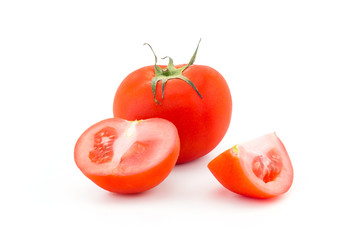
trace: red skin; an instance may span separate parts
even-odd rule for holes
[[[201,65],[192,65],[183,71],[183,75],[193,82],[203,98],[202,99],[189,84],[179,79],[171,79],[166,83],[164,91],[164,97],[161,101],[161,83],[157,83],[156,94],[156,98],[161,104],[155,103],[151,86],[151,80],[155,75],[154,66],[149,66],[141,68],[133,72],[124,79],[118,89],[115,96],[113,108],[114,116],[129,120],[144,119],[157,117],[166,119],[170,121],[177,127],[180,139],[180,154],[177,163],[185,163],[196,159],[208,153],[217,146],[224,136],[229,126],[231,117],[232,107],[232,102],[229,88],[225,80],[217,71],[210,67]],[[184,66],[184,64],[175,66],[177,68]],[[167,66],[160,65],[161,69]]]

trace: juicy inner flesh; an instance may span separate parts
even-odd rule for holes
[[[111,127],[106,127],[98,131],[94,136],[94,141],[93,148],[94,149],[89,152],[89,158],[92,162],[97,163],[103,163],[111,161],[113,157],[114,153],[113,148],[113,144],[118,137],[117,133],[115,129]]]
[[[97,175],[111,174],[120,175],[130,175],[142,172],[154,166],[164,159],[169,155],[171,144],[173,140],[172,132],[173,128],[169,125],[162,126],[156,121],[148,121],[138,125],[139,121],[132,121],[124,124],[120,127],[103,126],[92,133],[93,137],[91,141],[86,143],[89,150],[85,153],[87,163],[84,167],[89,173]]]
[[[261,155],[263,154],[256,155],[253,159],[252,166],[252,170],[257,177],[266,183],[271,182],[269,181],[274,181],[276,178],[280,173],[282,169],[282,164],[280,155],[274,148],[266,153],[266,155]]]

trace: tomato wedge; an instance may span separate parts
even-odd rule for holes
[[[113,192],[120,193],[136,193],[145,191],[154,187],[163,181],[169,174],[173,168],[177,160],[179,153],[180,145],[178,133],[176,127],[171,122],[164,119],[155,118],[137,121],[129,121],[118,118],[110,118],[97,123],[86,130],[79,138],[75,146],[74,156],[76,164],[83,174],[103,189]]]
[[[287,152],[281,140],[277,137],[275,133],[271,133],[261,137],[236,145],[219,155],[208,164],[208,168],[219,182],[226,188],[233,192],[243,195],[256,198],[268,198],[280,195],[288,191],[292,184],[293,178],[293,170],[291,162]]]

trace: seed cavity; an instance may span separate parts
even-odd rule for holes
[[[99,164],[107,162],[111,160],[112,160],[114,154],[113,149],[113,144],[115,140],[116,140],[118,136],[115,128],[109,127],[105,127],[99,131],[94,135],[94,139],[93,150],[90,151],[88,156],[91,161]]]
[[[266,183],[270,182],[275,180],[278,175],[279,175],[282,169],[282,164],[280,154],[278,153],[276,149],[272,149],[265,155],[260,154],[255,156],[253,159],[252,165],[252,169],[255,175],[260,179]]]

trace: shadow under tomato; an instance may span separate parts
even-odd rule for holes
[[[255,198],[249,197],[234,193],[228,190],[223,187],[218,187],[214,192],[213,194],[214,198],[215,198],[222,201],[228,201],[236,203],[238,202],[242,204],[246,204],[249,206],[257,206],[255,207],[262,206],[266,206],[270,204],[278,203],[282,201],[286,198],[286,194],[275,197],[264,199]]]
[[[124,203],[129,202],[133,203],[146,201],[149,202],[162,200],[166,199],[173,194],[171,192],[175,190],[168,184],[170,183],[163,182],[153,188],[143,192],[135,193],[130,193],[126,194],[110,192],[107,191],[103,193],[102,201],[113,203]]]
[[[145,197],[150,194],[151,190],[148,190],[148,191],[136,193],[125,193],[127,194],[111,192],[107,192],[107,197],[112,198],[122,199],[123,198],[133,198],[131,199],[137,198],[141,198]]]
[[[145,199],[147,199],[152,198],[151,194],[152,196],[151,190],[150,190],[143,192],[139,193],[123,194],[111,192],[104,192],[102,196],[100,201],[103,203],[110,204],[110,205],[114,204],[116,205],[120,203],[123,204],[131,203],[135,203],[143,201]]]

